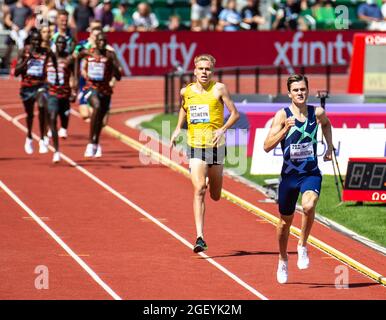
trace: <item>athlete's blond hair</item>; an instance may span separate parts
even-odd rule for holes
[[[214,68],[216,61],[216,60],[212,55],[208,54],[203,54],[196,56],[194,59],[194,63],[196,66],[198,62],[203,61],[209,61],[211,63],[211,67]]]

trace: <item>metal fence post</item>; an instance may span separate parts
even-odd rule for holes
[[[171,113],[174,113],[175,105],[174,107],[175,97],[175,76],[173,72],[171,75],[171,82],[170,86],[171,90],[170,89],[171,95]]]
[[[239,93],[240,91],[240,85],[239,81],[240,75],[240,70],[238,67],[236,70],[236,93]]]
[[[258,66],[255,70],[255,93],[258,94],[259,92],[259,80],[260,70]]]
[[[277,87],[277,95],[281,94],[281,66],[277,66],[277,80],[278,78]]]
[[[169,74],[166,73],[164,76],[164,96],[164,113],[168,114],[169,112]]]

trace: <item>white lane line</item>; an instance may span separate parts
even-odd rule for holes
[[[116,300],[122,300],[122,298],[113,291],[93,270],[76,254],[74,252],[57,234],[40,219],[38,215],[33,212],[18,196],[14,193],[0,180],[0,186],[15,202],[35,220],[40,226],[42,228],[78,263],[92,278],[96,282],[112,297]]]
[[[62,159],[81,172],[92,180],[115,196],[122,201],[147,218],[168,233],[181,242],[191,250],[193,250],[193,245],[188,241],[177,233],[155,218],[150,214],[140,207],[121,194],[113,188],[106,183],[101,180],[90,172],[62,153],[61,152]],[[263,300],[268,300],[268,298],[251,286],[245,282],[236,275],[220,264],[205,254],[203,253],[198,253],[207,261],[225,274],[237,283],[246,289],[254,295],[259,298]],[[17,116],[19,117],[12,118],[12,123],[19,128],[24,131],[27,129],[15,119],[20,119],[22,115]],[[3,115],[4,111],[0,110],[0,115]],[[35,135],[33,135],[36,140],[40,139]],[[50,146],[49,146],[50,150],[54,149]]]

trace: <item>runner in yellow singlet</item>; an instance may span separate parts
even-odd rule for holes
[[[194,192],[193,201],[193,206],[197,237],[194,252],[198,253],[207,249],[207,245],[204,239],[203,231],[204,227],[205,203],[205,195],[207,187],[209,186],[210,195],[213,200],[218,201],[221,197],[223,167],[224,159],[226,155],[225,137],[225,133],[239,118],[239,114],[231,98],[226,85],[212,80],[215,63],[215,58],[207,54],[196,56],[194,61],[195,65],[194,74],[196,77],[196,82],[190,84],[181,90],[182,105],[180,109],[178,121],[176,128],[171,137],[171,146],[173,146],[186,120],[188,125],[188,150],[189,164]],[[224,104],[229,109],[230,116],[224,125]]]

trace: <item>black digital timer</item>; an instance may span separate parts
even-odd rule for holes
[[[384,158],[350,158],[348,163],[347,172],[345,180],[345,186],[343,192],[343,197],[345,201],[386,201],[386,157]]]
[[[372,162],[362,163],[350,162],[347,171],[345,186],[346,189],[361,189],[382,190],[386,190],[386,163],[376,163]]]

